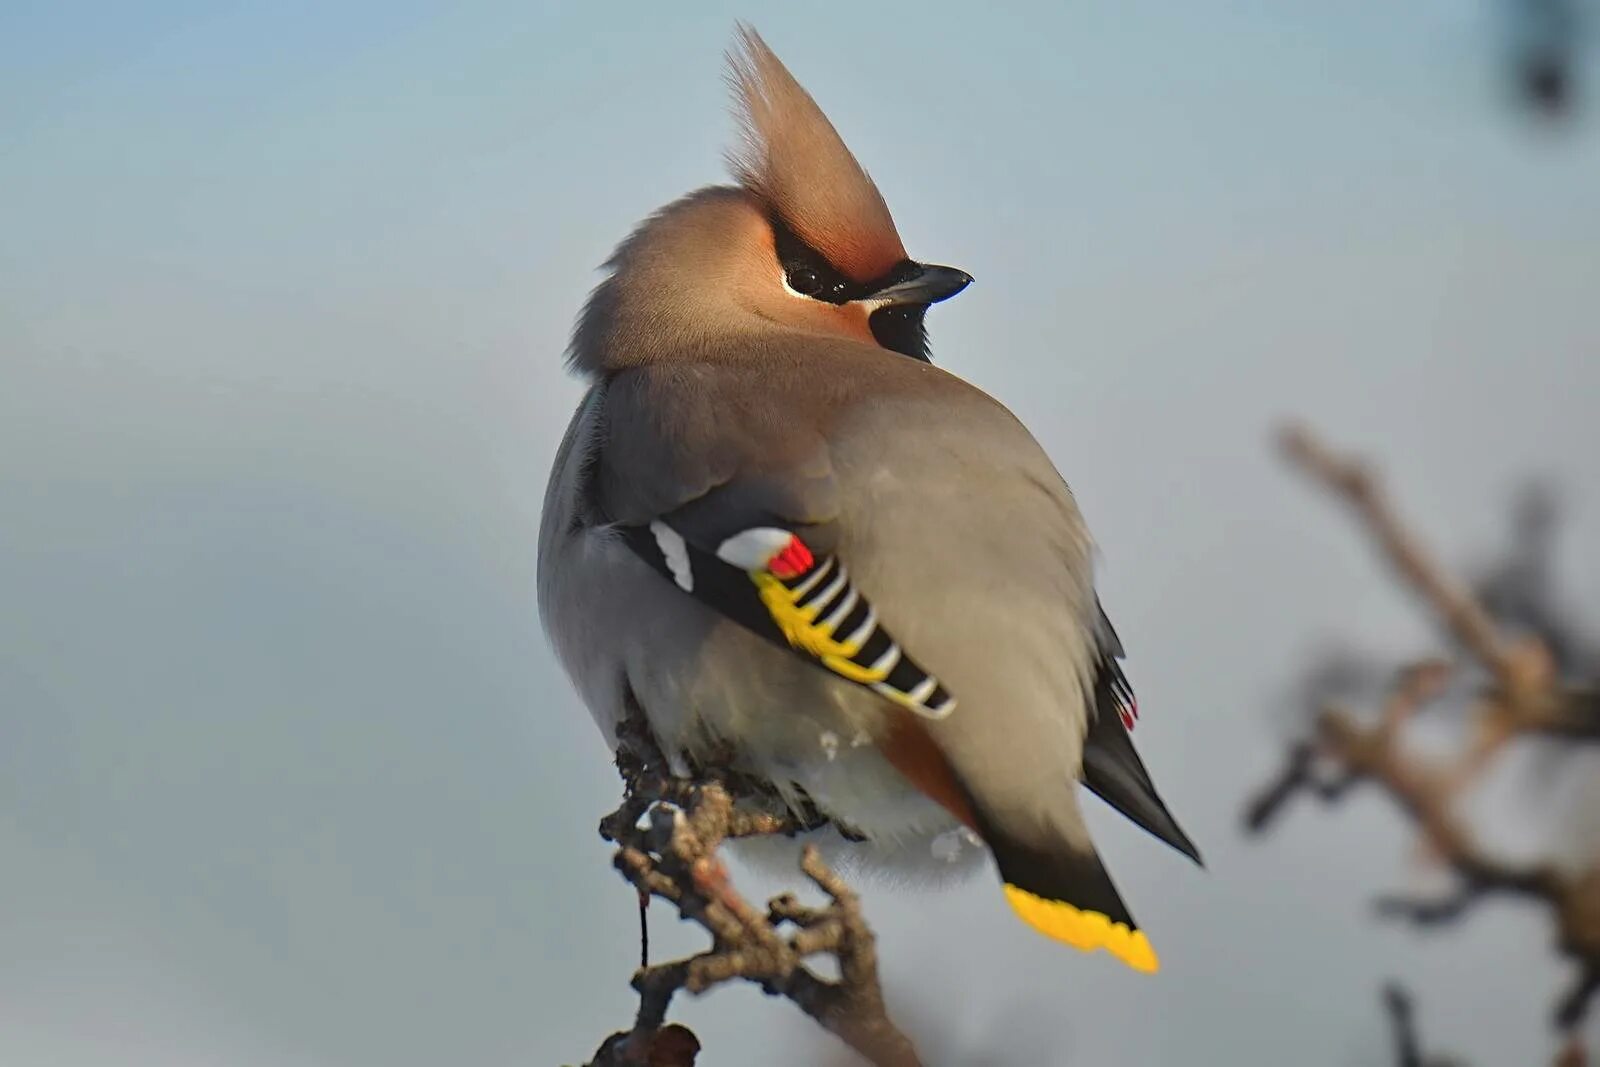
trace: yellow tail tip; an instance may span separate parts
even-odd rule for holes
[[[1003,888],[1008,904],[1021,919],[1040,933],[1085,952],[1103,949],[1133,969],[1145,973],[1156,973],[1159,969],[1159,961],[1146,935],[1101,913],[1077,908],[1065,902],[1045,899],[1008,883]]]

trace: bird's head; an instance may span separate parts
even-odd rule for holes
[[[599,373],[686,353],[748,333],[793,330],[854,339],[926,361],[929,353],[923,319],[928,306],[961,292],[972,279],[960,270],[910,260],[882,196],[815,102],[754,31],[742,26],[730,58],[730,78],[744,137],[728,158],[739,185],[705,188],[670,204],[641,225],[607,262],[612,274],[596,289],[577,327],[571,353],[575,367]]]

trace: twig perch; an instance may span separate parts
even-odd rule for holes
[[[1398,518],[1373,474],[1362,463],[1334,453],[1302,426],[1284,431],[1280,443],[1285,456],[1310,478],[1350,506],[1384,560],[1432,615],[1448,640],[1466,650],[1470,658],[1489,674],[1493,685],[1482,708],[1484,733],[1498,739],[1495,747],[1519,733],[1545,733],[1600,742],[1600,718],[1593,686],[1564,686],[1555,674],[1554,661],[1541,641],[1514,640],[1504,634],[1466,586],[1454,580]]]
[[[1586,742],[1600,740],[1600,717],[1591,690],[1564,683],[1545,644],[1536,638],[1516,638],[1504,632],[1467,586],[1454,580],[1397,516],[1373,474],[1364,465],[1331,451],[1307,430],[1295,427],[1282,434],[1282,452],[1304,475],[1349,506],[1384,561],[1433,618],[1444,640],[1488,680],[1469,710],[1471,739],[1457,759],[1437,764],[1418,757],[1403,746],[1403,731],[1416,712],[1440,696],[1458,664],[1430,660],[1401,669],[1374,724],[1333,703],[1318,710],[1313,738],[1291,747],[1285,767],[1246,808],[1245,825],[1252,832],[1264,831],[1294,796],[1305,793],[1331,803],[1362,782],[1375,785],[1416,825],[1433,854],[1457,876],[1456,893],[1437,901],[1387,897],[1377,902],[1380,914],[1422,925],[1456,921],[1486,895],[1498,893],[1537,901],[1549,909],[1557,930],[1557,948],[1577,966],[1577,979],[1555,1011],[1555,1024],[1569,1036],[1558,1064],[1583,1063],[1579,1030],[1600,990],[1600,856],[1585,873],[1574,875],[1550,863],[1512,864],[1489,853],[1457,815],[1454,802],[1507,743],[1520,736],[1539,734]],[[1409,1012],[1388,1001],[1395,1020]]]
[[[1391,1031],[1395,1047],[1395,1062],[1398,1067],[1460,1067],[1459,1062],[1449,1057],[1429,1055],[1424,1052],[1415,1024],[1415,1009],[1412,996],[1405,988],[1396,983],[1390,983],[1384,989],[1384,1006],[1390,1020]]]
[[[724,841],[745,837],[794,834],[806,827],[789,818],[737,806],[739,783],[730,779],[689,780],[672,777],[645,724],[631,718],[619,732],[618,767],[626,788],[622,805],[600,823],[602,837],[619,845],[613,863],[642,896],[665,900],[712,935],[710,950],[688,958],[640,967],[631,981],[641,1000],[633,1028],[606,1039],[589,1067],[692,1067],[700,1044],[684,1027],[663,1025],[672,999],[681,990],[697,995],[732,980],[750,981],[768,994],[787,998],[875,1067],[921,1067],[912,1043],[889,1018],[879,984],[875,939],[862,914],[857,894],[808,846],[801,851],[800,871],[829,898],[824,906],[806,906],[789,893],[772,899],[763,912],[737,892],[717,851]],[[804,962],[817,955],[834,956],[841,976],[836,982],[822,978]]]

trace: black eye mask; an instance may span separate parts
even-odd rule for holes
[[[805,297],[836,305],[868,299],[881,290],[916,277],[921,267],[907,258],[880,277],[865,283],[853,281],[834,267],[817,251],[805,243],[779,218],[770,219],[777,253],[788,287]],[[884,348],[930,363],[924,319],[927,304],[909,304],[876,309],[868,319],[875,340]]]

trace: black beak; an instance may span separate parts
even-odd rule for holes
[[[884,307],[919,304],[926,305],[945,300],[959,293],[973,281],[972,277],[963,271],[946,266],[917,264],[913,274],[863,298]]]

